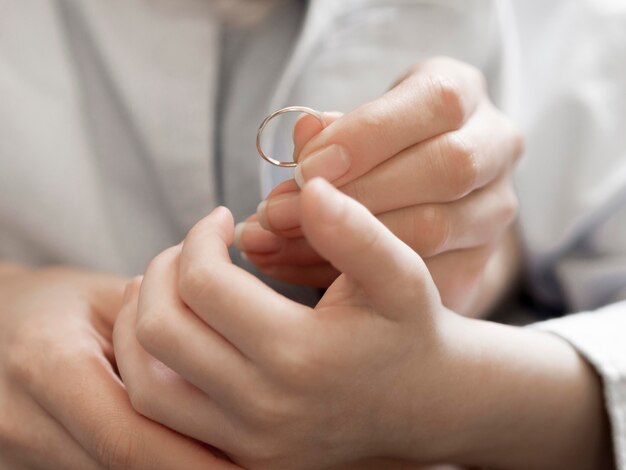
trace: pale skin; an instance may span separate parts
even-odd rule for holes
[[[498,263],[493,253],[500,249],[503,236],[515,216],[517,203],[511,180],[512,170],[523,150],[522,138],[513,124],[490,102],[482,75],[473,67],[452,59],[433,58],[416,65],[388,93],[348,114],[327,113],[323,116],[328,126],[323,130],[314,118],[307,116],[299,121],[294,131],[295,157],[299,163],[295,174],[299,183],[320,175],[363,204],[400,238],[424,258],[447,306],[460,313],[477,316],[494,302],[501,291],[484,280],[487,265]],[[338,276],[337,271],[308,244],[299,227],[299,195],[297,182],[292,180],[278,186],[260,206],[256,216],[236,228],[236,245],[265,273],[284,280],[326,287]]]
[[[502,236],[509,230],[516,203],[510,182],[510,172],[521,151],[521,138],[512,125],[489,104],[478,72],[460,63],[439,58],[416,67],[404,85],[395,88],[387,108],[385,97],[353,115],[347,114],[340,127],[329,126],[324,132],[306,120],[300,121],[295,136],[298,159],[305,162],[319,138],[347,137],[342,141],[347,147],[364,136],[347,132],[375,122],[381,139],[404,139],[394,152],[383,155],[384,165],[369,159],[371,171],[353,169],[334,183],[362,202],[413,249],[423,255],[446,306],[470,315],[484,314],[506,286],[500,273],[512,274],[515,270]],[[12,419],[0,424],[0,463],[10,462],[15,468],[101,468],[106,466],[140,468],[184,468],[234,468],[194,442],[153,423],[132,409],[124,386],[115,374],[111,348],[111,327],[117,316],[124,279],[72,270],[32,270],[6,265],[0,287],[3,308],[0,314],[1,334],[11,334],[11,342],[0,342],[0,347],[12,346],[0,354],[2,407],[11,410]],[[265,216],[270,222],[277,213],[290,217],[296,216],[294,228],[262,232],[258,224],[247,225],[240,233],[239,243],[253,260],[274,276],[308,284],[330,285],[340,271],[322,259],[303,233],[298,201],[291,209],[277,211],[269,205]],[[396,135],[398,125],[385,110],[394,109],[405,104],[412,124],[421,126],[418,136]],[[126,324],[130,343],[135,332],[131,316],[136,288],[131,288],[116,329],[121,332]],[[194,391],[180,374],[160,365],[148,373]],[[420,167],[426,145],[440,150],[438,159]],[[48,371],[38,382],[19,379],[27,370]],[[59,390],[58,399],[34,407],[35,397],[47,397],[49,390]],[[274,194],[295,193],[297,187],[293,181],[277,188]],[[269,241],[282,247],[273,251],[251,249]],[[419,116],[426,110],[439,117],[434,126]],[[70,403],[62,397],[76,388],[85,391]],[[96,302],[76,302],[71,299],[92,299],[95,291],[109,309]],[[145,363],[160,364],[154,358],[137,348]],[[93,417],[92,408],[104,405],[109,412]],[[40,348],[42,333],[55,347]],[[140,400],[139,409],[149,415],[150,403]],[[328,122],[340,124],[339,115],[327,114]],[[416,467],[404,458],[398,468]],[[303,167],[305,181],[316,175]],[[169,348],[177,348],[182,340],[173,338]],[[383,206],[376,207],[373,196],[382,197]],[[367,458],[368,464],[374,469],[380,460]],[[41,443],[73,442],[63,447]],[[51,415],[54,426],[42,426]],[[403,176],[410,174],[417,179],[413,184]],[[40,299],[36,306],[25,301],[34,298]],[[449,106],[449,114],[435,112]],[[380,186],[392,184],[392,193]],[[194,419],[198,421],[203,411],[199,409]],[[46,330],[36,328],[39,323],[47,325]],[[68,422],[56,417],[70,415]],[[433,92],[420,95],[421,88]],[[353,178],[343,185],[341,178]],[[476,221],[466,213],[475,213]],[[49,288],[60,284],[64,289]],[[13,432],[18,426],[24,433]],[[360,461],[355,468],[364,468]]]
[[[232,264],[227,249],[233,240],[233,219],[227,209],[219,208],[193,228],[182,244],[167,250],[153,261],[142,280],[131,284],[113,334],[119,368],[134,406],[141,413],[181,433],[220,447],[236,462],[249,469],[336,468],[381,457],[422,464],[443,462],[500,469],[603,469],[610,455],[599,379],[570,345],[552,335],[465,318],[444,307],[437,289],[422,259],[390,232],[362,206],[319,178],[305,185],[300,202],[301,228],[311,246],[341,272],[314,310],[278,295],[253,276]]]
[[[210,450],[143,417],[132,408],[126,389],[115,371],[112,341],[112,328],[122,303],[122,294],[129,279],[66,268],[32,270],[4,263],[0,268],[0,358],[0,468],[13,470],[36,469],[92,470],[109,468],[156,469],[188,468],[193,469],[233,469],[237,467],[215,456]]]

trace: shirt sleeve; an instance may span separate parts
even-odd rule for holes
[[[531,325],[530,327],[558,335],[574,346],[589,362],[596,370],[602,379],[604,387],[605,401],[611,425],[616,464],[618,470],[626,470],[626,302],[620,302],[605,307],[596,311],[576,314]]]

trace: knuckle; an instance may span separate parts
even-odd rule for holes
[[[24,383],[31,384],[39,376],[40,364],[41,359],[50,356],[42,356],[41,352],[46,350],[56,353],[57,348],[48,348],[46,340],[38,332],[38,328],[29,322],[25,322],[17,331],[9,341],[5,362],[6,366],[6,372],[9,378],[19,383]]]
[[[296,389],[307,388],[311,385],[311,381],[313,377],[321,378],[322,364],[324,362],[320,348],[314,348],[307,339],[302,337],[294,338],[292,340],[276,343],[271,351],[271,358],[273,369],[279,381],[284,384],[290,389]]]
[[[152,414],[153,408],[151,402],[146,395],[141,387],[134,381],[131,381],[126,384],[127,388],[128,396],[132,406],[138,413],[146,417],[150,418],[154,418],[154,415]]]
[[[289,448],[284,442],[284,432],[279,435],[274,432],[268,432],[266,430],[250,432],[245,438],[236,444],[235,454],[242,457],[242,461],[254,461],[254,468],[261,469],[267,469],[290,468],[279,464]]]
[[[440,141],[440,159],[447,182],[447,186],[451,192],[450,196],[453,200],[458,199],[466,195],[474,189],[479,175],[479,166],[474,148],[464,139],[456,133],[447,133]]]
[[[421,243],[419,243],[421,256],[428,257],[433,256],[445,251],[450,239],[451,225],[449,218],[443,209],[438,205],[432,204],[421,207],[422,214],[422,218],[415,218],[416,226],[414,230],[416,234],[421,234]]]
[[[182,300],[188,303],[193,300],[206,295],[210,295],[212,291],[219,293],[219,289],[216,285],[219,279],[215,272],[205,263],[192,262],[185,270],[180,273],[179,282],[179,292]]]
[[[450,130],[460,128],[466,119],[466,108],[461,87],[459,83],[454,79],[449,77],[435,76],[430,76],[427,82],[428,93],[431,97],[433,104],[433,112],[434,116],[439,116],[443,118]]]
[[[153,258],[149,264],[146,270],[146,275],[150,274],[156,271],[158,272],[165,270],[169,268],[175,255],[180,252],[180,248],[176,246],[175,247],[171,247],[163,251]],[[142,278],[134,278],[131,282],[131,284]]]
[[[516,219],[519,208],[519,200],[515,191],[511,183],[507,182],[504,193],[500,199],[502,204],[501,215],[503,222],[507,227],[509,225]]]
[[[390,111],[386,105],[379,101],[373,101],[362,106],[355,111],[358,117],[358,127],[360,130],[359,134],[365,136],[380,136],[382,131],[387,128],[386,124],[389,118]]]
[[[172,336],[171,331],[172,322],[166,312],[160,308],[151,304],[142,303],[139,309],[139,314],[137,320],[135,333],[137,341],[146,349],[151,350],[151,345],[167,344],[169,340]]]
[[[289,414],[284,401],[278,398],[275,392],[267,391],[263,391],[255,394],[246,405],[246,414],[251,424],[255,427],[262,429],[281,426],[289,420]]]

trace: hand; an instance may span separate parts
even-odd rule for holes
[[[323,130],[314,118],[307,116],[299,120],[294,132],[295,154],[299,163],[295,177],[301,183],[320,175],[364,205],[395,234],[423,257],[439,289],[446,306],[458,312],[471,313],[486,302],[478,297],[497,297],[500,292],[490,292],[490,283],[480,283],[492,257],[515,215],[517,203],[512,184],[512,170],[522,151],[522,138],[513,125],[489,100],[482,75],[474,68],[454,60],[438,58],[425,61],[417,66],[388,93],[348,114],[328,113],[324,116],[329,125]],[[317,253],[302,236],[298,214],[299,194],[297,182],[292,180],[277,187],[259,207],[258,214],[237,228],[236,244],[265,274],[288,281],[327,287],[339,273]]]
[[[437,462],[437,440],[442,439],[449,413],[435,406],[443,397],[433,385],[449,382],[450,370],[442,367],[445,348],[442,333],[450,313],[441,304],[438,292],[420,258],[396,238],[356,202],[333,190],[328,184],[319,179],[306,187],[302,199],[302,229],[314,248],[345,273],[332,284],[315,311],[281,297],[250,274],[232,265],[226,251],[233,238],[232,216],[224,209],[217,209],[191,231],[182,245],[168,250],[154,260],[146,272],[140,292],[136,285],[115,326],[114,341],[120,372],[134,405],[141,413],[177,431],[216,446],[246,468],[327,468],[387,455],[407,455],[408,442],[418,437],[424,462]],[[423,421],[434,424],[427,430],[397,419],[409,410],[397,406],[400,402],[419,409]],[[416,378],[431,383],[418,392],[408,383]]]
[[[318,178],[304,186],[300,209],[302,230],[312,247],[342,272],[314,310],[280,296],[256,278],[232,264],[226,251],[233,238],[232,215],[222,207],[195,226],[181,245],[165,251],[150,264],[140,289],[135,285],[115,325],[114,342],[119,368],[134,407],[146,416],[177,431],[220,448],[240,464],[250,469],[338,468],[383,457],[422,464],[442,462],[510,469],[600,468],[597,456],[606,437],[598,378],[568,344],[550,335],[460,317],[443,307],[435,285],[417,253],[396,238],[363,207]]]
[[[107,468],[120,469],[235,468],[230,464],[219,460],[197,443],[164,428],[136,413],[115,370],[111,340],[113,323],[120,308],[126,279],[63,268],[36,270],[4,266],[0,270],[0,436],[0,468],[86,470]]]

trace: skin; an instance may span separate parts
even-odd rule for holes
[[[115,327],[114,342],[120,370],[134,407],[142,414],[180,432],[223,449],[235,461],[248,469],[341,468],[353,463],[388,457],[419,464],[442,462],[499,469],[603,469],[610,449],[600,383],[593,371],[568,343],[548,334],[461,317],[446,308],[422,259],[390,232],[361,205],[319,178],[304,186],[300,206],[302,232],[310,244],[341,273],[314,310],[278,295],[257,279],[231,263],[227,250],[233,239],[233,220],[227,209],[219,208],[190,231],[183,244],[169,249],[152,261],[141,284],[132,285]]]
[[[343,192],[361,202],[403,241],[423,257],[439,289],[446,306],[460,313],[475,316],[481,314],[498,299],[500,291],[483,275],[498,263],[498,255],[516,213],[517,203],[512,182],[512,171],[522,152],[523,144],[519,130],[489,101],[483,77],[477,69],[453,59],[433,58],[418,64],[386,94],[348,114],[325,113],[326,128],[322,130],[315,117],[307,116],[299,120],[294,131],[294,154],[297,161],[296,178],[277,187],[259,207],[256,215],[237,227],[235,244],[266,274],[287,281],[327,287],[339,274],[302,236],[298,211],[300,194],[298,183],[320,176],[330,181]]]
[[[31,270],[0,264],[6,276],[0,280],[0,298],[6,308],[0,313],[2,345],[8,348],[0,357],[1,412],[9,418],[0,424],[0,466],[14,468],[179,468],[183,461],[186,468],[234,468],[231,464],[217,458],[205,448],[143,418],[131,408],[127,391],[116,375],[111,349],[111,327],[119,309],[121,287],[127,280],[67,269]],[[387,197],[375,187],[381,184],[401,184],[420,193],[415,200],[388,198],[383,212],[365,197],[359,197],[389,227],[398,233],[411,248],[423,254],[446,304],[466,314],[476,315],[484,313],[505,288],[512,270],[507,246],[513,232],[507,229],[517,206],[510,186],[510,171],[522,148],[518,132],[484,100],[484,90],[474,105],[470,95],[482,88],[480,76],[472,78],[474,70],[439,59],[418,66],[390,97],[393,107],[414,105],[422,86],[433,92],[430,111],[439,117],[437,102],[460,112],[442,116],[441,129],[429,128],[405,149],[383,156],[385,160],[348,183],[335,182],[346,194]],[[266,272],[291,281],[327,285],[338,277],[339,271],[320,256],[304,235],[299,217],[293,229],[266,231],[253,219],[240,234],[239,243],[245,245],[249,258],[261,265]],[[375,111],[385,112],[385,99],[344,118],[334,114],[327,115],[327,122],[344,122],[323,132],[312,123],[302,119],[295,130],[296,152],[302,162],[315,150],[306,151],[316,140],[347,136],[358,141],[363,136],[349,133],[363,125],[392,130],[396,122],[382,119],[377,124]],[[184,388],[195,390],[181,374],[173,371],[145,352],[141,363],[149,372],[137,367],[140,383],[152,383],[152,373],[160,380],[172,381]],[[411,457],[389,460],[369,456],[348,464],[354,468],[394,468],[417,468]],[[135,281],[117,328],[134,331],[131,308],[139,281]],[[141,393],[133,393],[131,402],[148,417],[159,409],[153,400],[143,400]],[[418,167],[425,146],[441,149],[437,165]],[[259,253],[249,248],[266,242],[281,244],[279,251]],[[295,181],[276,188],[272,196],[298,192]],[[413,176],[424,173],[419,185],[393,176],[408,174],[412,167]],[[486,129],[503,138],[499,141],[477,139]],[[437,81],[451,68],[461,69],[454,80]],[[480,224],[461,216],[469,211],[481,219]],[[117,349],[122,357],[136,353],[126,353],[122,341]],[[197,424],[199,415],[190,411],[186,416]],[[377,136],[388,139],[403,138],[390,133]],[[168,348],[177,348],[180,342],[173,339]],[[433,119],[418,123],[427,127]],[[304,170],[305,180],[314,174]],[[264,215],[276,214],[276,206]],[[479,176],[490,181],[477,183]],[[94,415],[94,410],[109,410]]]
[[[39,468],[73,468],[89,468],[85,460],[97,465],[123,466],[127,460],[133,468],[171,468],[171,456],[185,455],[174,448],[185,448],[190,461],[226,465],[188,441],[180,442],[180,436],[162,430],[154,436],[145,430],[152,422],[141,419],[129,405],[124,386],[115,375],[114,361],[111,355],[110,332],[120,301],[121,286],[128,280],[68,269],[28,270],[6,266],[7,274],[0,290],[7,289],[0,318],[4,332],[15,332],[7,344],[13,352],[2,354],[0,366],[5,373],[0,377],[6,399],[1,402],[13,410],[14,419],[0,425],[0,462],[10,462],[15,468],[28,467],[34,460]],[[486,311],[498,289],[487,288],[489,276],[501,245],[500,240],[515,211],[516,202],[510,186],[509,172],[519,153],[519,134],[485,99],[481,79],[474,69],[448,60],[438,59],[426,62],[413,70],[411,77],[396,87],[397,96],[392,94],[345,118],[333,113],[327,115],[327,123],[336,122],[338,126],[323,132],[311,122],[300,120],[295,133],[296,150],[302,161],[308,158],[306,148],[321,138],[347,137],[361,139],[358,133],[350,137],[349,131],[376,124],[375,111],[385,112],[386,106],[409,107],[432,92],[432,99],[424,104],[425,109],[446,119],[425,119],[411,123],[425,128],[414,144],[402,134],[380,134],[379,138],[404,139],[406,149],[384,157],[386,161],[341,187],[345,192],[357,196],[360,188],[368,194],[379,184],[386,184],[395,172],[405,172],[423,157],[422,145],[441,147],[441,165],[414,167],[412,173],[428,172],[417,185],[404,182],[409,193],[418,187],[421,200],[387,200],[388,208],[405,204],[409,205],[379,214],[380,219],[406,239],[413,248],[432,255],[426,260],[446,298],[464,308],[466,313]],[[263,231],[261,237],[273,236],[288,248],[280,253],[268,255],[276,262],[265,268],[280,277],[291,271],[290,280],[297,281],[321,271],[334,273],[324,281],[329,282],[337,276],[337,271],[310,248],[299,226],[288,234]],[[470,154],[459,139],[466,138],[473,142],[484,126],[499,130],[501,153],[483,151]],[[473,173],[463,171],[483,159],[480,168],[497,168],[486,173],[500,179],[500,184],[483,183],[466,186]],[[79,398],[85,407],[77,408],[62,397],[84,384],[95,384],[91,401],[86,393]],[[91,408],[104,401],[121,416],[128,429],[121,427],[118,418],[109,414],[90,420]],[[41,348],[39,323],[53,322],[46,329],[55,347]],[[55,372],[37,374],[46,380],[31,385],[20,377],[27,370]],[[463,213],[470,210],[483,220],[482,228],[463,219],[463,223],[453,222]],[[32,404],[37,397],[46,397],[46,390],[59,390],[58,398],[38,408]],[[53,289],[44,289],[42,279],[47,279],[53,285],[71,286],[71,296],[59,294]],[[107,307],[77,302],[73,299],[93,298],[93,292],[106,292],[98,297]],[[20,308],[34,298],[40,299],[39,307],[25,316]],[[432,180],[440,181],[439,189],[452,185],[448,194],[423,185]],[[77,435],[74,446],[36,445],[32,443],[71,441]],[[297,190],[293,181],[276,189],[274,195]],[[296,263],[287,255],[291,252],[297,257],[308,257],[316,263]],[[240,241],[255,244],[255,235],[246,229]],[[453,68],[455,80],[438,81],[431,76],[452,73]],[[445,129],[458,137],[427,138]],[[380,129],[391,129],[398,123],[382,119]],[[466,232],[476,234],[472,244],[460,240]],[[42,426],[43,414],[50,414],[54,425]],[[71,421],[54,424],[71,409]],[[443,107],[452,107],[453,113],[437,113]],[[80,374],[65,374],[81,364]],[[14,434],[19,421],[24,434]],[[424,202],[423,195],[432,194],[434,199]],[[73,449],[62,455],[57,450],[62,448]],[[255,261],[258,254],[248,251],[249,257]],[[381,461],[368,460],[374,469]],[[467,249],[453,249],[465,245],[476,245]],[[481,96],[471,99],[477,89]],[[13,290],[18,280],[22,288]],[[100,338],[94,347],[93,336]],[[85,363],[85,355],[94,361]],[[442,275],[449,268],[451,276]],[[28,384],[31,395],[25,393]],[[501,163],[494,162],[501,155]]]
[[[122,303],[122,294],[129,279],[66,268],[31,270],[14,265],[0,264],[0,401],[0,468],[25,469],[162,469],[233,469],[237,467],[217,457],[208,449],[145,418],[132,408],[127,392],[117,373],[113,358],[112,328]]]

